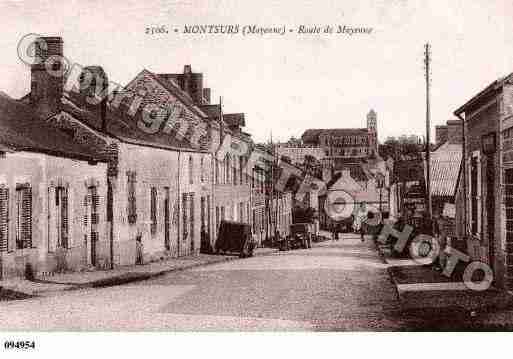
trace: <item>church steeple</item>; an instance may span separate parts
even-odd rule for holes
[[[377,131],[377,115],[376,113],[372,108],[367,115],[367,127],[370,131],[371,130]]]

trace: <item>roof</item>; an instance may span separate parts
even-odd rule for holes
[[[462,144],[454,144],[446,143],[430,154],[430,169],[431,191],[432,196],[436,196],[451,197],[455,195],[461,167],[462,159]]]
[[[362,187],[353,179],[351,175],[344,171],[335,174],[332,179],[328,182],[327,186],[327,190],[330,191],[338,190],[342,190],[349,193],[357,193],[361,191]]]
[[[64,157],[89,161],[104,161],[104,154],[95,148],[89,148],[73,140],[69,135],[48,123],[42,118],[38,117],[32,108],[20,102],[0,94],[0,143],[2,148],[17,151],[26,151],[50,154],[55,156]]]
[[[124,142],[132,144],[159,148],[178,151],[192,151],[203,152],[192,147],[185,137],[181,138],[174,136],[172,132],[168,134],[164,134],[160,131],[154,134],[143,131],[138,127],[136,119],[121,111],[116,111],[109,107],[107,113],[107,128],[103,132],[112,137]],[[73,103],[70,99],[65,97],[63,100],[62,109],[85,124],[90,124],[96,121],[93,114]]]
[[[307,143],[318,142],[321,135],[328,135],[336,137],[367,134],[369,130],[366,128],[344,128],[340,129],[307,129],[301,137],[303,142]]]
[[[492,93],[497,90],[505,84],[513,84],[513,72],[508,75],[500,78],[494,81],[477,94],[474,96],[463,105],[458,108],[458,109],[454,111],[454,115],[458,116],[459,114],[463,113],[470,107],[476,103],[481,98]]]
[[[349,170],[351,177],[355,179],[356,181],[363,182],[368,180],[372,177],[369,172],[365,169],[360,161],[354,159],[340,158],[334,158],[334,168],[337,172],[337,170]]]
[[[193,101],[189,94],[182,90],[176,82],[164,77],[157,75],[146,69],[144,69],[131,81],[130,81],[126,88],[129,89],[131,85],[139,76],[143,75],[147,75],[154,80],[170,93],[177,97],[180,101],[186,105],[197,115],[204,118],[208,117]]]

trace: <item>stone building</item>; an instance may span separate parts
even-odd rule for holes
[[[113,265],[125,265],[165,258],[199,254],[202,237],[209,237],[213,231],[211,209],[213,204],[212,193],[212,156],[209,146],[210,137],[207,126],[206,136],[203,132],[196,142],[191,140],[192,131],[208,119],[179,88],[174,88],[158,80],[149,71],[143,71],[130,83],[129,87],[108,97],[103,91],[107,88],[108,78],[100,66],[85,67],[76,84],[72,83],[67,92],[63,90],[63,78],[48,78],[38,72],[32,79],[31,89],[44,89],[29,93],[27,97],[34,110],[47,116],[47,123],[76,142],[102,153],[107,157],[108,170],[102,179],[107,183],[106,196],[106,217],[108,241],[111,245],[109,260]],[[56,43],[60,46],[48,46],[43,58],[63,54],[62,40],[58,38],[43,38],[49,44]],[[54,81],[55,85],[45,88],[47,81]],[[83,81],[89,82],[89,86],[84,86]],[[177,123],[182,126],[169,128]],[[172,113],[171,108],[179,110]]]
[[[182,90],[203,113],[209,126],[210,150],[212,157],[213,181],[213,195],[214,204],[212,208],[212,216],[214,227],[212,238],[212,243],[214,247],[220,223],[223,219],[238,221],[250,224],[252,223],[251,186],[251,176],[254,168],[246,168],[253,144],[251,136],[242,130],[245,126],[244,113],[224,113],[221,103],[216,104],[211,101],[211,89],[204,87],[202,73],[193,72],[190,65],[185,65],[183,73],[169,73],[156,75],[161,79]]]
[[[0,278],[23,276],[28,264],[35,274],[48,273],[69,269],[78,270],[93,267],[106,268],[110,262],[110,243],[107,231],[106,210],[107,188],[107,163],[103,152],[83,145],[53,127],[35,113],[32,108],[18,101],[0,95]]]
[[[301,164],[305,163],[305,157],[310,156],[320,161],[325,157],[325,152],[322,148],[315,146],[303,146],[284,144],[278,144],[275,149],[278,158],[285,156],[291,159],[292,164]]]
[[[472,260],[478,260],[486,263],[493,269],[496,286],[513,289],[513,222],[513,73],[493,82],[456,110],[454,114],[464,121],[463,159],[464,163],[463,180],[463,189],[466,199],[464,209],[464,235],[467,240],[467,251]]]
[[[309,129],[304,132],[302,136],[303,144],[322,148],[326,157],[330,159],[341,158],[365,158],[378,153],[377,113],[372,109],[367,115],[367,128],[350,128],[328,129]]]

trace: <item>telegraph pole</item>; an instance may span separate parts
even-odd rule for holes
[[[429,221],[433,220],[432,219],[432,208],[431,191],[430,166],[431,168],[430,159],[430,66],[431,58],[430,47],[429,43],[425,43],[425,57],[424,61],[425,67],[426,93],[426,183],[427,199]]]

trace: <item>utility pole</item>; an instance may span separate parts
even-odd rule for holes
[[[432,220],[432,203],[431,198],[430,159],[430,66],[431,58],[430,47],[429,43],[425,43],[425,57],[424,61],[425,67],[426,93],[426,188],[427,194],[428,216],[430,223]]]

